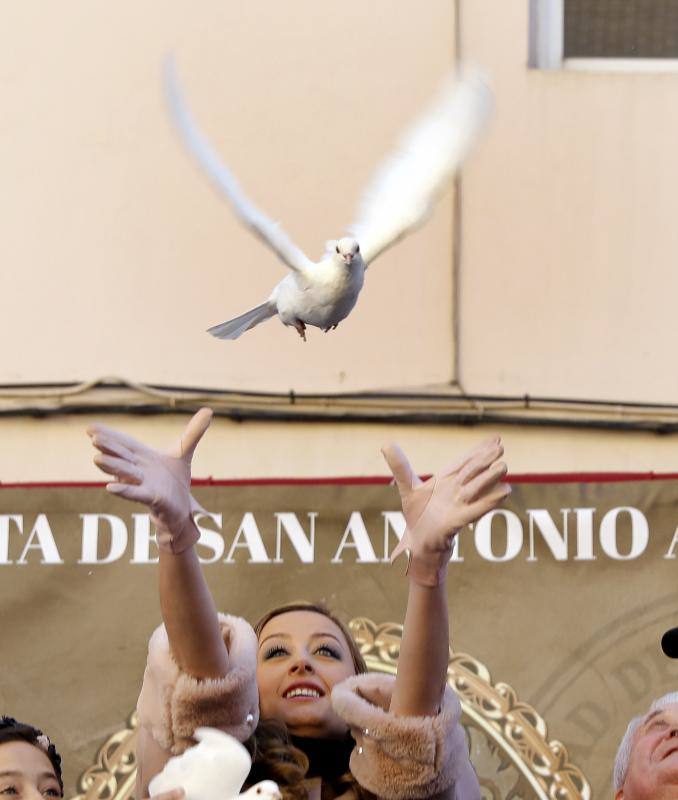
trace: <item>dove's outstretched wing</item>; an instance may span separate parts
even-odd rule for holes
[[[273,249],[281,260],[291,269],[302,273],[314,265],[303,252],[296,246],[278,224],[271,220],[254,205],[245,194],[232,173],[221,161],[213,148],[193,119],[183,99],[176,73],[176,68],[172,57],[168,56],[165,61],[163,73],[167,101],[172,120],[185,145],[219,191],[224,194],[238,217],[261,239]]]
[[[367,265],[384,251],[423,222],[474,144],[490,115],[493,103],[491,90],[479,72],[467,69],[459,79],[448,78],[436,102],[403,138],[398,149],[387,158],[378,169],[364,193],[359,204],[357,221],[348,229],[360,244],[363,259]]]

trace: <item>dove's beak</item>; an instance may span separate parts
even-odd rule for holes
[[[351,263],[353,259],[353,255],[351,254],[344,254],[343,258],[344,258],[345,263],[349,264],[350,263]]]

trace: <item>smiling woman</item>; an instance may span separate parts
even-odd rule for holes
[[[284,721],[291,734],[303,737],[336,738],[346,735],[346,725],[333,711],[330,700],[333,686],[347,678],[367,671],[365,663],[347,628],[325,608],[319,604],[296,602],[269,611],[254,627],[259,641],[257,676],[260,698],[260,713],[262,718],[274,718]]]
[[[320,780],[327,791],[339,796],[351,788],[356,795],[365,795],[350,773],[349,758],[354,744],[344,722],[331,707],[332,686],[350,676],[367,672],[365,661],[347,626],[322,604],[296,601],[270,610],[253,626],[258,640],[257,673],[261,716],[256,732],[252,771],[248,783],[273,777],[279,784],[285,786],[287,795],[305,797],[311,780]]]
[[[244,619],[217,614],[194,548],[200,535],[192,516],[199,507],[190,493],[191,458],[212,417],[206,408],[193,417],[176,445],[167,452],[156,451],[128,436],[97,424],[88,431],[98,452],[94,462],[114,479],[106,487],[113,494],[148,505],[158,534],[160,604],[165,625],[153,632],[139,703],[137,797],[146,797],[148,784],[172,756],[192,747],[195,728],[207,726],[222,729],[248,745],[254,757],[248,785],[266,778],[277,782],[285,800],[380,797],[389,800],[438,797],[442,800],[477,800],[480,790],[460,723],[460,702],[447,685],[449,637],[445,580],[454,538],[459,529],[496,507],[511,490],[504,482],[503,447],[494,436],[423,483],[395,444],[382,450],[399,491],[406,528],[396,552],[407,550],[408,601],[396,677],[367,674],[363,657],[345,625],[322,606],[299,602],[270,611],[253,630]]]

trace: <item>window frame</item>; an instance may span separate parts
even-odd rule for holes
[[[612,58],[603,56],[593,57],[564,58],[564,0],[529,0],[529,46],[528,67],[541,70],[568,70],[590,72],[655,73],[671,73],[678,72],[678,58]]]

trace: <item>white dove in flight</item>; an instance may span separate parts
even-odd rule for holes
[[[185,751],[182,755],[170,758],[163,769],[149,784],[149,797],[180,787],[185,790],[185,800],[232,800],[237,797],[253,800],[281,800],[282,796],[276,783],[268,780],[257,783],[240,796],[239,793],[250,771],[251,758],[247,750],[238,740],[222,731],[211,728],[197,728],[194,734],[199,743]]]
[[[348,228],[350,236],[327,242],[325,255],[315,264],[291,240],[280,226],[259,210],[245,194],[232,173],[222,162],[194,121],[181,96],[173,60],[168,58],[165,65],[165,87],[172,120],[189,151],[231,205],[234,212],[264,243],[268,245],[291,271],[276,287],[265,302],[237,317],[210,328],[208,332],[220,339],[236,339],[246,331],[277,314],[284,324],[295,328],[304,340],[307,324],[326,331],[335,328],[353,309],[363,285],[365,270],[376,257],[423,223],[469,152],[489,117],[493,103],[490,89],[479,72],[467,68],[459,79],[449,77],[431,108],[416,123],[375,173],[359,203],[357,221]]]

